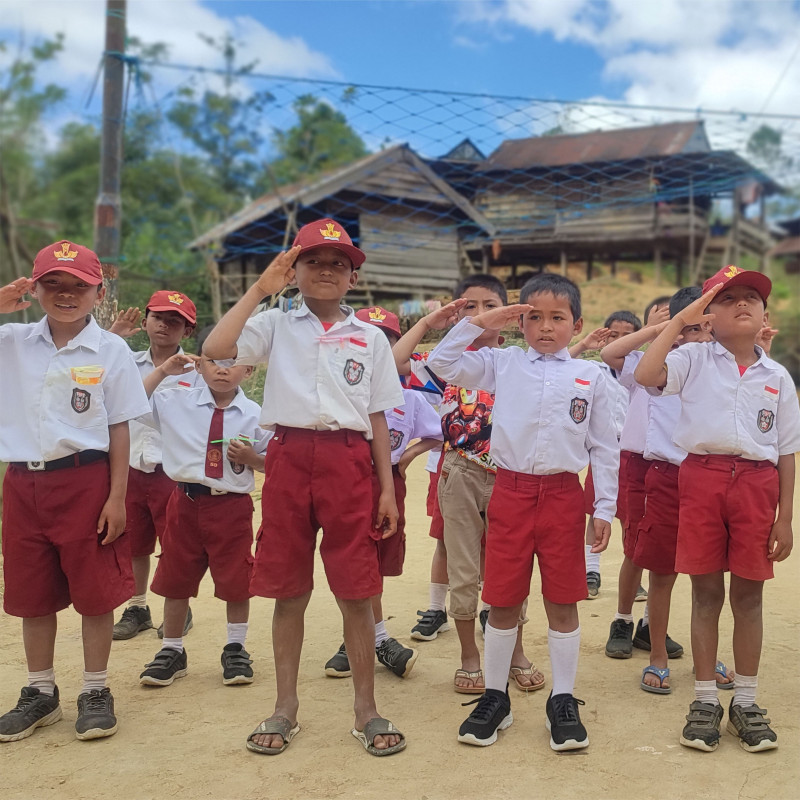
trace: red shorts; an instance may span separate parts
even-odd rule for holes
[[[744,579],[760,581],[773,577],[773,563],[767,559],[768,542],[775,519],[779,496],[779,478],[775,465],[768,461],[752,461],[731,456],[715,455],[700,456],[689,454],[681,466],[679,476],[680,509],[675,571],[695,575],[727,570]]]
[[[387,539],[383,539],[378,542],[378,554],[380,574],[382,577],[393,576],[398,576],[402,574],[406,548],[405,521],[404,511],[406,492],[406,484],[398,471],[397,466],[393,466],[392,471],[396,502],[399,514],[396,533]],[[378,502],[380,493],[380,485],[376,474],[373,469],[372,478],[373,500],[373,520],[377,517]]]
[[[437,471],[434,473],[429,473],[429,484],[427,500],[427,514],[432,518],[429,533],[430,537],[438,540],[443,541],[444,537],[444,522],[439,505],[438,498],[438,487],[445,451],[443,450],[437,466]]]
[[[624,484],[624,472],[630,453],[629,451],[621,451],[618,484],[617,508],[615,517],[621,521],[624,517],[624,494],[622,488]],[[586,515],[590,516],[594,515],[595,496],[592,470],[589,464],[584,483],[584,510]]]
[[[538,558],[543,596],[551,602],[561,604],[575,603],[586,598],[586,576],[584,556],[584,539],[585,517],[583,510],[582,489],[578,476],[573,473],[539,476],[498,469],[493,492],[488,510],[488,530],[486,544],[485,581],[482,596],[484,601],[492,606],[509,607],[520,605],[529,594],[534,554]]]
[[[215,587],[215,597],[228,602],[243,602],[251,597],[249,586],[253,561],[252,555],[253,533],[252,523],[253,503],[249,494],[201,495],[191,499],[176,485],[167,506],[167,523],[162,539],[162,548],[151,588],[158,595],[173,599],[184,599],[195,596],[206,571],[210,569]]]
[[[126,532],[132,557],[148,556],[154,552],[156,540],[161,540],[165,529],[167,504],[176,484],[164,472],[159,464],[153,473],[149,473],[131,468],[128,475],[126,502]]]
[[[58,612],[72,603],[79,614],[89,616],[104,615],[129,599],[135,593],[127,537],[123,535],[110,544],[100,545],[104,534],[97,534],[97,521],[108,498],[110,477],[108,460],[100,460],[82,466],[50,471],[30,471],[10,464],[3,483],[2,547],[5,588],[4,609],[10,615],[21,617],[36,617]]]
[[[645,486],[645,478],[651,462],[644,459],[643,454],[629,452],[626,461],[624,477],[624,489],[621,480],[619,494],[624,496],[625,517],[621,520],[623,529],[623,549],[625,556],[633,560],[637,532],[639,524],[644,516],[646,499]]]
[[[633,561],[636,566],[664,575],[674,574],[678,527],[679,496],[678,483],[679,467],[668,462],[655,460],[651,462],[645,478],[646,498],[646,507],[644,516],[639,524],[635,539]]]
[[[251,589],[254,595],[275,598],[300,597],[313,589],[314,552],[319,528],[323,531],[320,551],[331,591],[340,599],[364,599],[380,593],[383,587],[378,564],[377,541],[382,534],[374,529],[371,475],[372,465],[370,444],[360,433],[348,430],[318,431],[279,427],[268,445],[264,485],[262,493],[263,521],[258,535]]]

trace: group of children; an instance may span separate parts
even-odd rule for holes
[[[220,657],[224,684],[252,683],[254,676],[246,641],[251,596],[274,598],[272,634],[276,688],[275,710],[246,738],[247,749],[267,756],[284,752],[299,731],[297,681],[318,531],[326,579],[342,614],[343,644],[324,666],[326,675],[354,679],[354,735],[370,754],[383,757],[405,749],[404,733],[378,713],[374,690],[374,659],[402,678],[410,673],[418,653],[388,635],[381,601],[384,579],[403,570],[405,473],[412,460],[428,452],[430,534],[435,540],[428,609],[420,612],[410,638],[430,642],[454,622],[462,655],[452,683],[456,692],[476,695],[472,712],[459,728],[458,741],[486,747],[513,723],[509,683],[526,692],[543,689],[547,679],[525,654],[522,639],[534,562],[538,560],[552,674],[545,719],[554,751],[588,746],[574,691],[580,648],[579,601],[599,594],[599,554],[607,547],[615,514],[621,520],[625,555],[606,655],[626,659],[635,645],[651,652],[640,688],[661,695],[671,691],[668,661],[684,652],[667,634],[671,592],[678,572],[691,575],[695,694],[680,743],[706,752],[717,748],[723,714],[716,689],[735,687],[727,728],[749,752],[777,747],[777,737],[756,701],[764,581],[790,552],[794,455],[800,448],[800,409],[790,375],[767,355],[771,328],[763,332],[770,282],[764,275],[727,266],[704,284],[651,303],[644,324],[623,310],[571,347],[583,326],[580,290],[564,276],[542,273],[529,280],[512,306],[500,281],[486,274],[461,280],[451,301],[402,334],[397,316],[379,307],[354,311],[342,302],[366,258],[334,219],[308,223],[189,356],[179,345],[196,327],[196,307],[182,292],[156,291],[141,322],[151,345],[132,354],[123,339],[138,330],[138,308],[121,313],[109,332],[101,330],[90,313],[103,297],[101,265],[93,251],[63,240],[37,254],[32,275],[0,288],[0,313],[24,309],[36,297],[46,315],[37,323],[0,325],[5,414],[0,417],[0,459],[9,463],[3,487],[4,609],[21,620],[29,677],[15,708],[0,717],[0,741],[17,741],[62,718],[53,662],[58,612],[72,603],[82,618],[85,669],[75,731],[80,740],[110,736],[118,725],[106,675],[111,643],[153,627],[146,589],[156,540],[162,550],[150,589],[165,598],[161,648],[139,677],[142,685],[165,686],[188,673],[183,637],[192,625],[190,602],[208,569],[227,610],[227,640]],[[728,570],[734,624],[734,672],[717,660],[718,623]],[[290,311],[257,308],[291,283],[298,287],[304,304]],[[239,386],[258,364],[267,364],[262,407],[247,398]],[[262,521],[252,556],[254,470],[264,471]],[[644,569],[650,572],[646,615],[634,632],[632,610]],[[528,347],[503,347],[502,330],[517,323]],[[430,353],[416,352],[426,332],[451,328]],[[483,669],[476,641],[476,618],[485,637]],[[577,357],[601,346],[602,363]],[[128,603],[115,626],[113,609]],[[585,488],[577,475],[590,466]]]

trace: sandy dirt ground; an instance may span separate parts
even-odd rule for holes
[[[779,749],[759,754],[746,754],[727,733],[715,753],[705,754],[679,746],[678,738],[694,688],[689,643],[689,581],[683,576],[676,585],[670,634],[686,647],[687,655],[672,663],[673,695],[646,694],[637,687],[647,654],[635,649],[631,660],[608,660],[603,651],[616,602],[616,578],[621,558],[620,532],[615,523],[612,545],[602,560],[603,584],[599,599],[581,604],[582,644],[576,695],[587,702],[581,713],[589,733],[590,748],[570,754],[557,754],[549,749],[544,710],[547,691],[526,695],[511,688],[514,723],[491,748],[476,748],[457,743],[457,728],[467,714],[451,684],[459,653],[455,629],[430,642],[415,643],[421,653],[412,674],[403,681],[376,664],[376,688],[380,710],[408,736],[407,751],[383,760],[369,756],[352,736],[351,680],[325,678],[323,664],[341,642],[341,620],[320,568],[307,619],[300,685],[302,731],[285,753],[275,758],[252,754],[244,748],[245,736],[271,711],[274,700],[274,672],[271,651],[271,601],[254,599],[248,648],[255,659],[256,681],[248,687],[224,687],[218,658],[225,638],[224,609],[207,578],[194,605],[195,627],[186,637],[190,675],[165,689],[140,688],[137,675],[160,647],[154,630],[114,645],[109,673],[121,726],[117,736],[92,742],[76,741],[73,728],[82,667],[79,618],[70,609],[61,615],[56,665],[65,719],[23,741],[0,746],[0,795],[4,800],[41,798],[192,799],[331,798],[579,798],[733,798],[782,800],[796,797],[800,767],[800,705],[797,674],[800,551],[779,567],[765,592],[765,640],[758,702],[768,708],[780,741]],[[388,581],[384,601],[390,633],[406,643],[418,608],[427,608],[429,564],[433,546],[423,505],[428,476],[418,462],[409,475],[407,563],[405,575]],[[0,616],[0,707],[12,707],[26,678],[18,620]],[[525,640],[527,652],[550,679],[545,620],[535,576]],[[731,616],[727,607],[722,618],[720,656],[730,663]],[[154,620],[161,621],[160,602],[152,598]],[[731,695],[720,693],[726,706]]]

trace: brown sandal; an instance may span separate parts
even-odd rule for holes
[[[484,694],[485,690],[485,686],[478,686],[478,681],[483,682],[484,675],[482,669],[472,672],[462,669],[457,669],[454,678],[454,688],[457,693],[466,694]],[[465,686],[459,686],[455,681],[459,679],[469,681],[469,685]]]
[[[511,666],[509,674],[509,679],[513,681],[517,688],[524,692],[536,691],[545,687],[546,680],[543,674],[532,664],[529,668],[525,668],[517,666]],[[527,676],[532,680],[531,685],[526,685],[520,681],[520,676]],[[533,682],[537,675],[542,679],[537,682]]]

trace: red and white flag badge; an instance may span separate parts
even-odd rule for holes
[[[580,388],[585,389],[590,388],[592,381],[579,378],[574,378],[574,384],[576,388]]]
[[[393,407],[393,412],[396,416],[400,417],[404,417],[406,412],[403,409],[396,407],[394,409]]]
[[[767,393],[774,396],[778,396],[779,394],[779,389],[777,388],[772,387],[768,385],[765,385],[764,389],[766,393]]]
[[[363,340],[358,339],[351,337],[349,340],[351,344],[352,344],[365,348],[367,347],[367,342]]]

